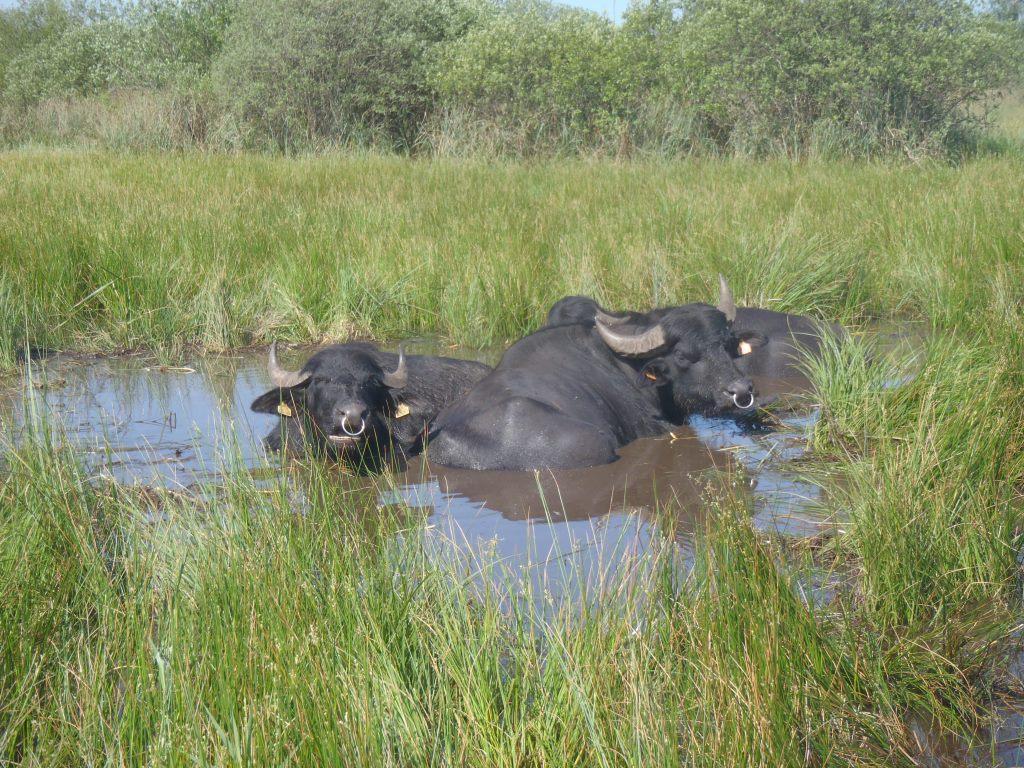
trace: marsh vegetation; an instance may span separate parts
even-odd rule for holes
[[[623,25],[541,4],[209,1],[111,6],[27,2],[0,18],[0,221],[0,764],[708,765],[1009,765],[1021,763],[1021,555],[1024,496],[1024,135],[1019,97],[990,112],[985,99],[1013,79],[1020,37],[1012,2],[978,15],[960,2],[781,3],[777,14],[754,2],[635,3]],[[313,345],[359,337],[488,357],[539,325],[554,300],[587,293],[612,309],[712,300],[718,272],[728,277],[738,302],[843,322],[851,338],[827,345],[778,432],[755,436],[704,421],[685,434],[708,448],[691,462],[675,433],[608,468],[640,467],[659,487],[635,505],[570,510],[548,503],[530,523],[510,515],[495,529],[508,540],[527,527],[555,540],[586,518],[597,530],[643,529],[643,546],[592,583],[585,550],[572,548],[557,563],[583,587],[563,593],[513,567],[496,538],[462,536],[472,558],[436,556],[445,492],[417,504],[408,477],[357,478],[339,465],[265,458],[238,411],[267,383],[261,374],[189,373],[272,341]],[[814,489],[814,525],[787,527],[770,517],[749,485],[772,473]],[[137,391],[87,388],[72,420],[52,406],[74,396],[67,361],[94,376],[128,377],[163,389],[132,414]],[[661,460],[694,469],[685,496],[665,492]],[[763,40],[794,67],[759,68]],[[913,344],[887,345],[878,329],[895,325]],[[740,18],[750,25],[723,45],[723,31]],[[390,62],[383,78],[367,74],[366,60]],[[373,37],[351,20],[380,20]],[[136,355],[98,365],[87,356]],[[530,495],[552,484],[529,475]],[[476,494],[496,505],[494,484]],[[748,445],[770,446],[745,462]]]
[[[780,0],[760,4],[734,0],[633,0],[619,23],[596,13],[546,0],[316,0],[156,0],[115,2],[26,0],[0,13],[0,142],[134,149],[252,150],[297,153],[359,147],[415,155],[523,157],[588,155],[666,159],[683,156],[958,157],[1007,148],[992,140],[991,112],[1007,88],[1019,83],[1024,37],[1018,2],[969,3],[964,0]]]
[[[0,493],[3,653],[0,695],[5,759],[139,763],[309,761],[340,756],[368,764],[803,764],[908,764],[920,754],[918,722],[989,755],[1001,752],[983,726],[1017,688],[1011,673],[1020,620],[1020,521],[1024,439],[1021,167],[1005,158],[956,166],[708,162],[661,166],[566,162],[546,166],[358,157],[293,159],[75,154],[35,150],[3,157],[4,360],[13,377],[19,350],[57,347],[111,352],[146,347],[162,361],[266,341],[433,334],[453,341],[503,344],[539,323],[549,302],[568,292],[591,292],[613,307],[710,298],[715,273],[730,274],[738,300],[843,320],[855,329],[875,318],[900,318],[923,331],[912,354],[889,359],[858,338],[828,351],[812,373],[818,387],[803,468],[824,473],[827,532],[803,543],[750,525],[750,499],[725,483],[708,486],[690,566],[678,568],[670,505],[660,511],[664,532],[646,552],[645,581],[583,604],[568,600],[540,615],[479,587],[464,569],[426,557],[416,531],[432,519],[379,509],[380,494],[314,463],[268,484],[226,464],[215,495],[142,493],[97,479],[68,442],[31,437],[8,450]]]

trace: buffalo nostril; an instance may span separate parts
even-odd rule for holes
[[[752,393],[754,388],[752,381],[748,379],[740,379],[734,381],[727,386],[726,389],[727,394],[734,396],[745,396]]]

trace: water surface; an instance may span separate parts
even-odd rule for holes
[[[429,535],[467,561],[490,556],[550,592],[580,593],[580,582],[608,572],[645,550],[668,530],[688,556],[694,531],[702,524],[702,495],[709,482],[721,481],[724,471],[742,469],[729,475],[750,498],[756,526],[790,536],[811,536],[830,524],[818,509],[821,489],[797,476],[786,463],[802,454],[814,411],[785,412],[779,429],[752,431],[727,420],[699,418],[665,436],[637,441],[623,450],[619,462],[589,469],[532,472],[481,472],[447,469],[418,460],[380,492],[379,505],[404,504],[426,511]],[[207,356],[181,367],[161,367],[139,357],[93,358],[58,356],[33,363],[0,400],[0,418],[14,440],[23,439],[35,416],[45,417],[53,442],[71,446],[91,473],[120,482],[195,492],[216,483],[224,466],[267,474],[280,471],[279,459],[265,454],[261,442],[277,417],[250,412],[249,404],[270,387],[265,352]],[[493,353],[406,344],[407,349],[496,361]],[[296,366],[311,350],[293,350],[282,355],[284,363]]]

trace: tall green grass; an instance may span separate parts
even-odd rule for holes
[[[902,689],[942,698],[993,671],[993,659],[1012,649],[1020,628],[1022,525],[1024,521],[1024,405],[1018,395],[1024,382],[1024,343],[1020,311],[1006,319],[995,306],[955,334],[934,336],[913,348],[891,353],[856,338],[826,344],[821,359],[808,364],[823,411],[812,440],[816,456],[836,458],[833,504],[846,532],[835,541],[834,554],[854,570],[851,585],[860,622],[874,632],[882,645],[901,645],[903,657],[886,652],[902,669],[888,671]],[[937,675],[948,679],[941,687],[928,682]]]
[[[221,349],[279,338],[298,341],[428,333],[476,344],[506,342],[537,326],[549,305],[566,293],[589,292],[613,307],[712,299],[717,272],[726,273],[742,301],[851,321],[872,317],[922,317],[943,328],[956,328],[981,311],[1011,312],[1021,299],[1024,228],[1024,163],[1018,159],[985,159],[959,166],[714,161],[671,164],[556,163],[537,165],[340,156],[292,159],[245,156],[131,155],[28,150],[0,155],[0,355],[9,366],[13,350],[26,344],[105,351],[142,347],[179,359],[185,347]]]
[[[805,561],[795,561],[748,526],[742,500],[716,493],[692,573],[675,569],[669,538],[652,552],[648,579],[623,602],[606,599],[539,616],[479,589],[461,571],[427,556],[415,516],[381,513],[374,497],[313,466],[268,489],[228,472],[223,493],[204,501],[98,484],[41,436],[4,455],[0,482],[0,763],[332,763],[376,765],[895,765],[917,759],[908,721],[919,718],[970,742],[1004,680],[1019,632],[1024,426],[1024,168],[1018,159],[978,160],[961,166],[704,162],[654,165],[569,162],[542,166],[364,157],[133,156],[24,151],[0,156],[0,355],[7,367],[26,345],[112,350],[142,346],[176,358],[193,344],[209,350],[267,341],[433,333],[467,343],[506,342],[537,325],[551,302],[569,292],[589,292],[610,306],[628,307],[711,298],[717,272],[727,274],[740,301],[846,321],[856,331],[809,367],[822,413],[812,432],[813,457],[838,478],[827,490],[840,532]],[[874,318],[911,319],[922,339],[892,351],[860,340],[856,327]],[[805,599],[800,586],[821,576],[810,566],[832,568],[842,583],[831,598]]]
[[[416,518],[365,513],[373,499],[317,467],[267,490],[244,477],[229,477],[224,493],[205,502],[92,484],[70,457],[35,442],[14,452],[0,491],[0,621],[0,760],[6,763],[460,765],[909,765],[914,745],[904,721],[908,713],[933,718],[955,732],[970,734],[977,698],[953,661],[939,665],[909,641],[883,639],[864,629],[855,604],[839,602],[816,608],[803,599],[792,574],[778,569],[776,555],[746,524],[739,500],[725,494],[709,499],[710,516],[692,573],[674,568],[671,539],[655,546],[639,589],[615,591],[627,597],[537,613],[524,601],[506,603],[456,569],[426,556]],[[290,503],[295,491],[307,500],[300,513]]]

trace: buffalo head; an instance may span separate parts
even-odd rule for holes
[[[250,406],[254,412],[275,413],[288,420],[296,420],[300,433],[307,441],[336,456],[353,455],[360,457],[366,450],[383,451],[391,444],[387,418],[395,415],[398,400],[394,395],[406,385],[408,377],[404,355],[400,350],[396,367],[389,370],[381,365],[381,353],[369,344],[351,343],[326,348],[312,356],[299,371],[289,371],[279,364],[274,343],[269,349],[268,369],[274,388],[257,398]]]
[[[743,342],[734,335],[732,326],[736,311],[731,293],[722,279],[718,307],[702,304],[691,304],[654,310],[646,314],[645,320],[638,323],[629,318],[612,317],[599,312],[596,318],[596,329],[607,346],[618,355],[632,360],[638,368],[641,383],[660,387],[670,397],[671,405],[680,414],[699,412],[749,413],[754,410],[756,398],[753,383],[736,365]]]

